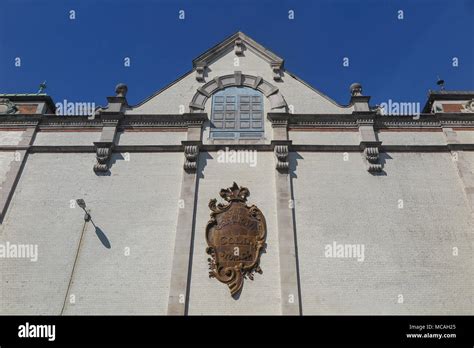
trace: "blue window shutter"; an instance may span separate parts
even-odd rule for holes
[[[264,126],[263,109],[263,97],[260,92],[246,87],[229,87],[214,94],[212,98],[211,125],[211,138],[235,139],[242,138],[259,138],[263,137]]]

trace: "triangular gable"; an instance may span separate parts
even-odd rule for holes
[[[274,105],[291,105],[295,113],[313,113],[346,114],[353,112],[353,105],[342,106],[287,70],[283,68],[284,60],[242,32],[238,31],[198,56],[192,61],[193,69],[184,75],[143,101],[127,110],[127,114],[156,113],[171,114],[176,113],[179,105],[181,112],[193,112],[195,104],[196,94],[203,94],[206,98],[199,105],[199,110],[204,110],[207,100],[213,91],[207,91],[205,87],[213,81],[222,82],[221,78],[238,75],[262,79],[267,85],[274,86],[274,95],[283,96],[286,102],[282,103],[279,97]],[[256,65],[249,69],[245,67],[246,61],[241,62],[240,68],[230,69],[226,67],[234,66],[229,57],[232,53],[236,57],[243,57],[247,62],[251,55],[261,59],[260,68],[256,61],[251,61]],[[271,94],[264,93],[267,97]]]
[[[272,66],[278,65],[281,69],[283,66],[284,60],[254,40],[243,33],[238,31],[213,47],[209,49],[193,60],[193,66],[194,68],[208,65],[218,58],[223,54],[227,52],[230,47],[234,47],[236,45],[243,44],[245,48],[250,50],[264,59]]]

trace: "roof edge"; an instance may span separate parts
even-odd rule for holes
[[[238,31],[212,47],[204,52],[193,60],[193,68],[203,64],[207,65],[216,58],[220,56],[220,54],[229,48],[235,41],[235,40],[240,39],[254,51],[259,54],[270,63],[274,63],[283,64],[284,60],[280,57],[257,42],[242,32]]]

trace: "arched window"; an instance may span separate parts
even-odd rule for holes
[[[212,98],[211,127],[210,137],[215,139],[222,138],[228,139],[249,138],[259,138],[263,137],[264,128],[263,127],[263,97],[261,92],[247,87],[229,87],[214,94]]]

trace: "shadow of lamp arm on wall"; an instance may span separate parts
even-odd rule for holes
[[[111,248],[111,246],[110,242],[105,234],[100,227],[97,226],[94,222],[91,215],[90,214],[90,209],[87,209],[86,206],[84,199],[77,199],[76,202],[80,208],[84,210],[85,213],[84,218],[85,223],[90,222],[91,222],[95,229],[96,234],[99,239],[103,245],[105,247],[109,249]]]

